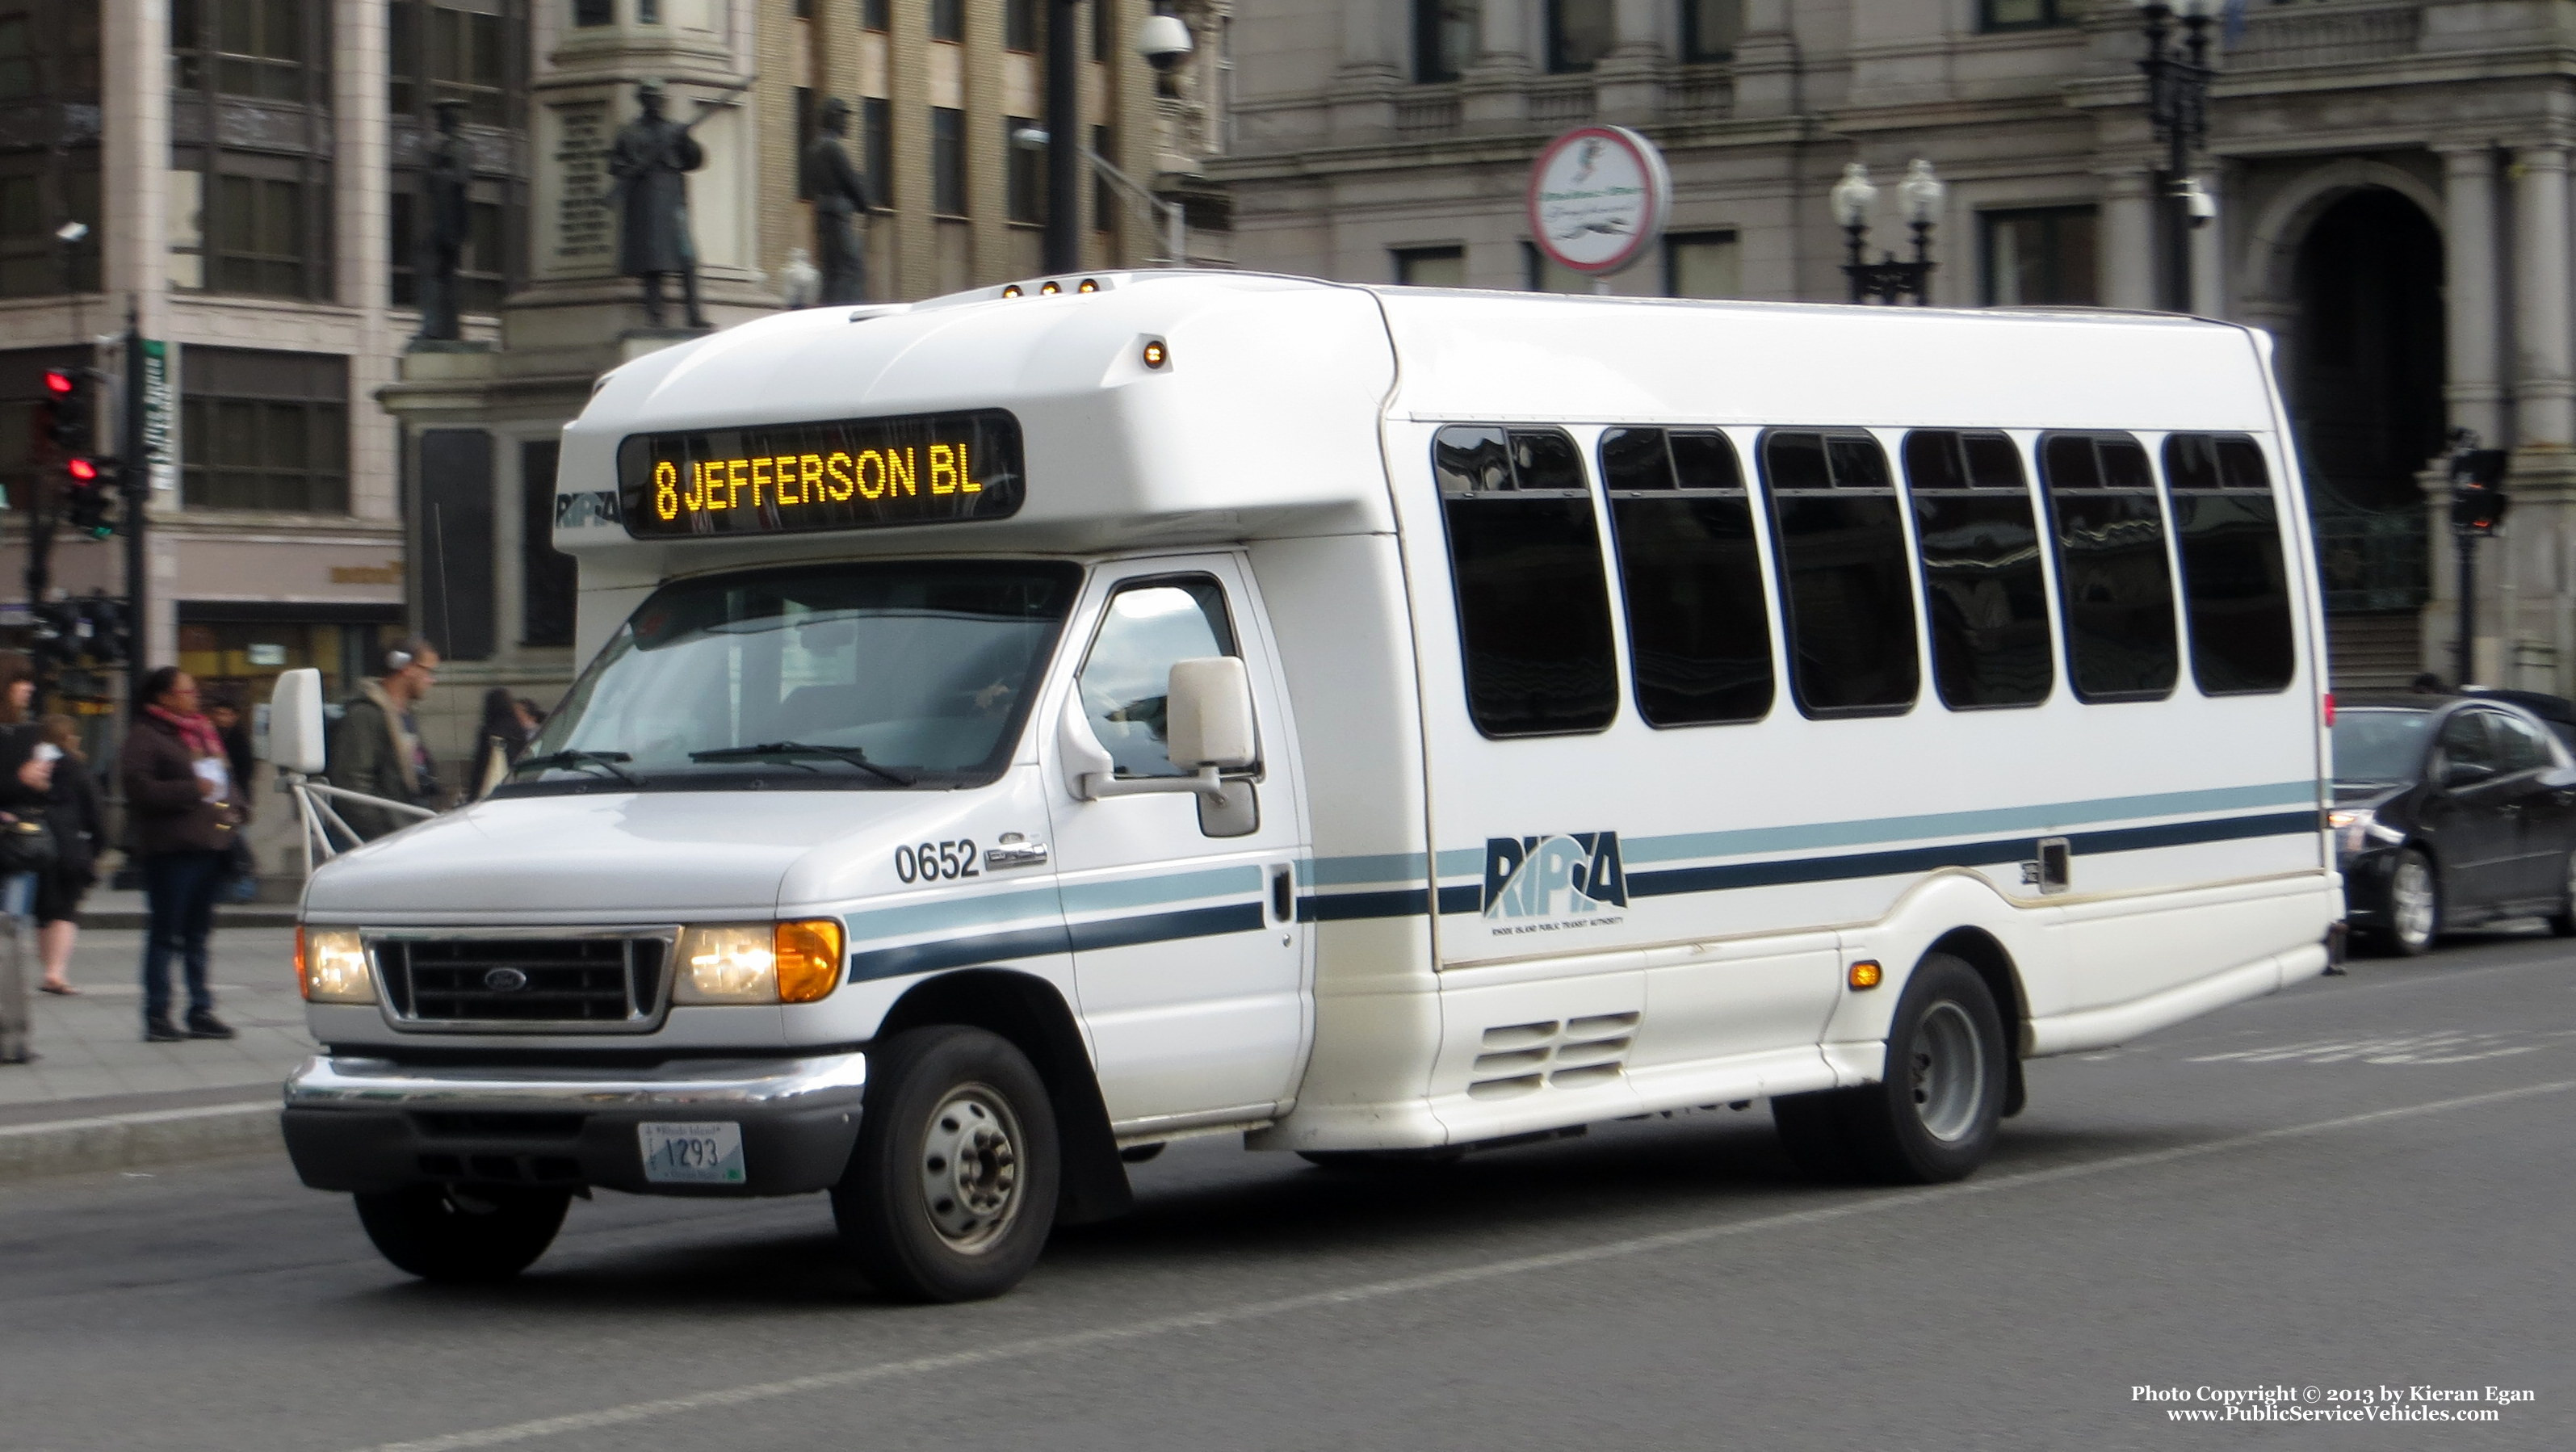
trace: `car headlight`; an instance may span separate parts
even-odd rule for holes
[[[762,1004],[814,1002],[831,994],[841,975],[843,931],[838,920],[820,919],[772,923],[694,926],[684,929],[679,939],[672,997],[673,1004]]]
[[[302,996],[309,1002],[320,1003],[371,1005],[377,1002],[377,992],[361,933],[352,929],[308,929],[298,926],[295,949],[295,967]]]
[[[2404,841],[2404,833],[2379,824],[2372,809],[2335,809],[2328,813],[2327,821],[2340,853],[2346,856],[2355,855],[2374,845],[2392,845]]]

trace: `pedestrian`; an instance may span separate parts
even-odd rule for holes
[[[121,754],[120,767],[135,854],[140,861],[147,903],[147,933],[141,965],[145,1041],[165,1044],[189,1038],[230,1039],[235,1033],[218,1018],[208,975],[208,954],[217,892],[241,821],[237,789],[219,734],[201,713],[196,679],[174,666],[164,666],[148,674]],[[184,1028],[172,1020],[171,957],[182,959],[190,1001]]]
[[[239,789],[245,822],[255,815],[253,784],[257,760],[237,694],[230,688],[219,688],[205,694],[205,715],[217,730],[235,783]]]
[[[410,637],[386,653],[384,676],[362,682],[360,693],[349,700],[328,738],[326,776],[330,784],[344,790],[426,808],[439,806],[440,790],[431,758],[421,740],[415,710],[436,681],[440,655],[430,642]],[[410,818],[359,803],[336,798],[331,806],[363,841],[377,839],[410,823]]]
[[[79,937],[81,900],[96,881],[96,855],[104,834],[104,812],[95,778],[89,769],[76,724],[71,716],[47,715],[40,722],[44,738],[63,753],[54,762],[46,813],[56,853],[52,867],[39,874],[33,911],[43,958],[42,992],[65,996],[79,995],[66,976]]]
[[[39,1057],[28,1043],[31,1022],[25,970],[35,936],[29,919],[40,865],[50,857],[43,824],[46,798],[51,782],[53,752],[26,719],[37,688],[31,664],[23,654],[0,651],[0,830],[0,898],[0,1064],[27,1064]]]
[[[493,687],[485,692],[473,773],[476,800],[487,795],[507,777],[511,766],[523,755],[539,720],[528,702],[512,697],[505,688]]]

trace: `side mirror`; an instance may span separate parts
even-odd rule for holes
[[[321,773],[326,763],[326,745],[320,673],[315,667],[284,671],[276,681],[271,700],[267,738],[268,758],[279,770],[309,775]]]
[[[1210,657],[1176,661],[1170,669],[1167,688],[1166,745],[1173,764],[1194,770],[1206,768],[1233,769],[1251,766],[1258,757],[1253,705],[1245,663],[1238,657]]]
[[[2453,762],[2446,765],[2442,777],[2443,787],[2454,789],[2477,784],[2494,778],[2499,774],[2496,769],[2486,764],[2474,762]]]

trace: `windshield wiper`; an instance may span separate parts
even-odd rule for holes
[[[781,741],[750,746],[699,751],[690,753],[690,760],[698,762],[738,761],[765,758],[789,759],[800,756],[819,756],[840,761],[871,773],[896,785],[908,787],[916,784],[918,777],[908,772],[871,762],[861,748]]]
[[[641,787],[642,782],[617,764],[633,760],[629,752],[580,750],[576,749],[525,758],[513,764],[513,773],[519,770],[558,768],[595,767],[630,785]]]

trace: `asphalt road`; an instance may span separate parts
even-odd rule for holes
[[[493,1291],[413,1284],[375,1257],[342,1199],[301,1190],[278,1159],[0,1189],[0,1448],[57,1449],[731,1449],[1676,1448],[2563,1448],[2576,1442],[2567,1245],[2576,1235],[2576,944],[2496,935],[2405,965],[2378,961],[2108,1053],[2033,1064],[2029,1112],[2008,1124],[1997,1160],[1966,1184],[1921,1191],[1819,1189],[1794,1177],[1758,1109],[1600,1127],[1587,1139],[1489,1154],[1440,1170],[1352,1176],[1207,1140],[1139,1168],[1137,1215],[1061,1234],[1029,1284],[1000,1302],[932,1309],[890,1306],[836,1267],[821,1198],[740,1206],[609,1197],[575,1207],[562,1239],[524,1280]],[[2528,1391],[2490,1423],[2182,1424],[2200,1389],[2289,1387],[2296,1406],[2332,1409],[2336,1391],[2386,1388],[2411,1408],[2418,1388]]]

